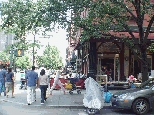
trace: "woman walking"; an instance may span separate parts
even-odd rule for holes
[[[62,84],[60,80],[59,79],[60,75],[62,75],[64,74],[61,74],[60,69],[61,71],[61,66],[59,66],[58,69],[59,69],[56,74],[56,78],[55,76],[54,81],[53,86],[52,86],[50,91],[50,95],[52,95],[52,92],[56,85],[58,84],[61,88],[63,90],[64,94],[66,94],[65,91],[65,89]]]
[[[14,95],[14,75],[12,71],[12,68],[8,68],[8,72],[7,72],[5,80],[7,82],[5,83],[6,89],[6,98],[9,96],[7,95],[9,87],[12,87],[12,98],[16,97]]]
[[[48,86],[49,81],[48,76],[49,75],[45,75],[45,71],[43,68],[40,73],[39,79],[39,83],[41,91],[41,104],[44,104],[44,100],[45,102],[47,98],[46,97],[46,93]]]

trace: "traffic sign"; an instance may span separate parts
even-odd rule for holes
[[[24,56],[24,50],[22,49],[17,49],[15,54],[17,55],[15,56],[21,57],[19,56]]]

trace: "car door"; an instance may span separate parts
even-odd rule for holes
[[[150,108],[154,108],[154,84],[151,89],[150,87],[151,93],[151,95],[149,100],[150,102]]]
[[[148,100],[149,98],[150,108],[154,108],[154,87],[153,85],[150,89],[148,95],[149,97]]]

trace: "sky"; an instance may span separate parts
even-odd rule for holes
[[[49,41],[49,45],[52,46],[56,46],[60,52],[60,56],[64,59],[62,60],[64,65],[65,65],[66,53],[66,49],[68,46],[68,40],[66,40],[67,36],[67,33],[65,29],[60,29],[56,32],[50,32],[49,35],[53,35],[48,39],[49,38],[42,38],[43,36],[36,35],[35,38],[41,42],[40,44],[44,46],[39,49],[37,49],[37,55],[41,56],[42,54],[43,56],[43,51],[48,44]],[[30,33],[27,37],[27,40],[31,39],[32,41],[34,38],[35,37],[31,34]]]
[[[63,59],[63,62],[65,66],[66,53],[66,49],[68,46],[68,41],[66,40],[67,36],[66,35],[68,34],[65,29],[61,29],[61,27],[58,31],[49,33],[49,35],[54,35],[50,37],[49,42],[50,45],[53,46],[55,45],[58,49],[60,51],[60,55]],[[40,36],[36,36],[36,40],[37,39],[42,43],[40,44],[45,46],[40,49],[38,49],[38,54],[36,55],[41,55],[43,54],[43,50],[46,45],[48,45],[48,38],[42,39],[44,38],[39,38],[42,36],[38,37]],[[28,35],[27,39],[29,39],[33,40],[34,36],[32,35]],[[7,2],[9,0],[0,0],[1,1]]]

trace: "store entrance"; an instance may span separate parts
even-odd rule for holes
[[[114,59],[105,58],[101,60],[101,65],[102,69],[104,67],[106,67],[109,72],[110,69],[114,70]]]

